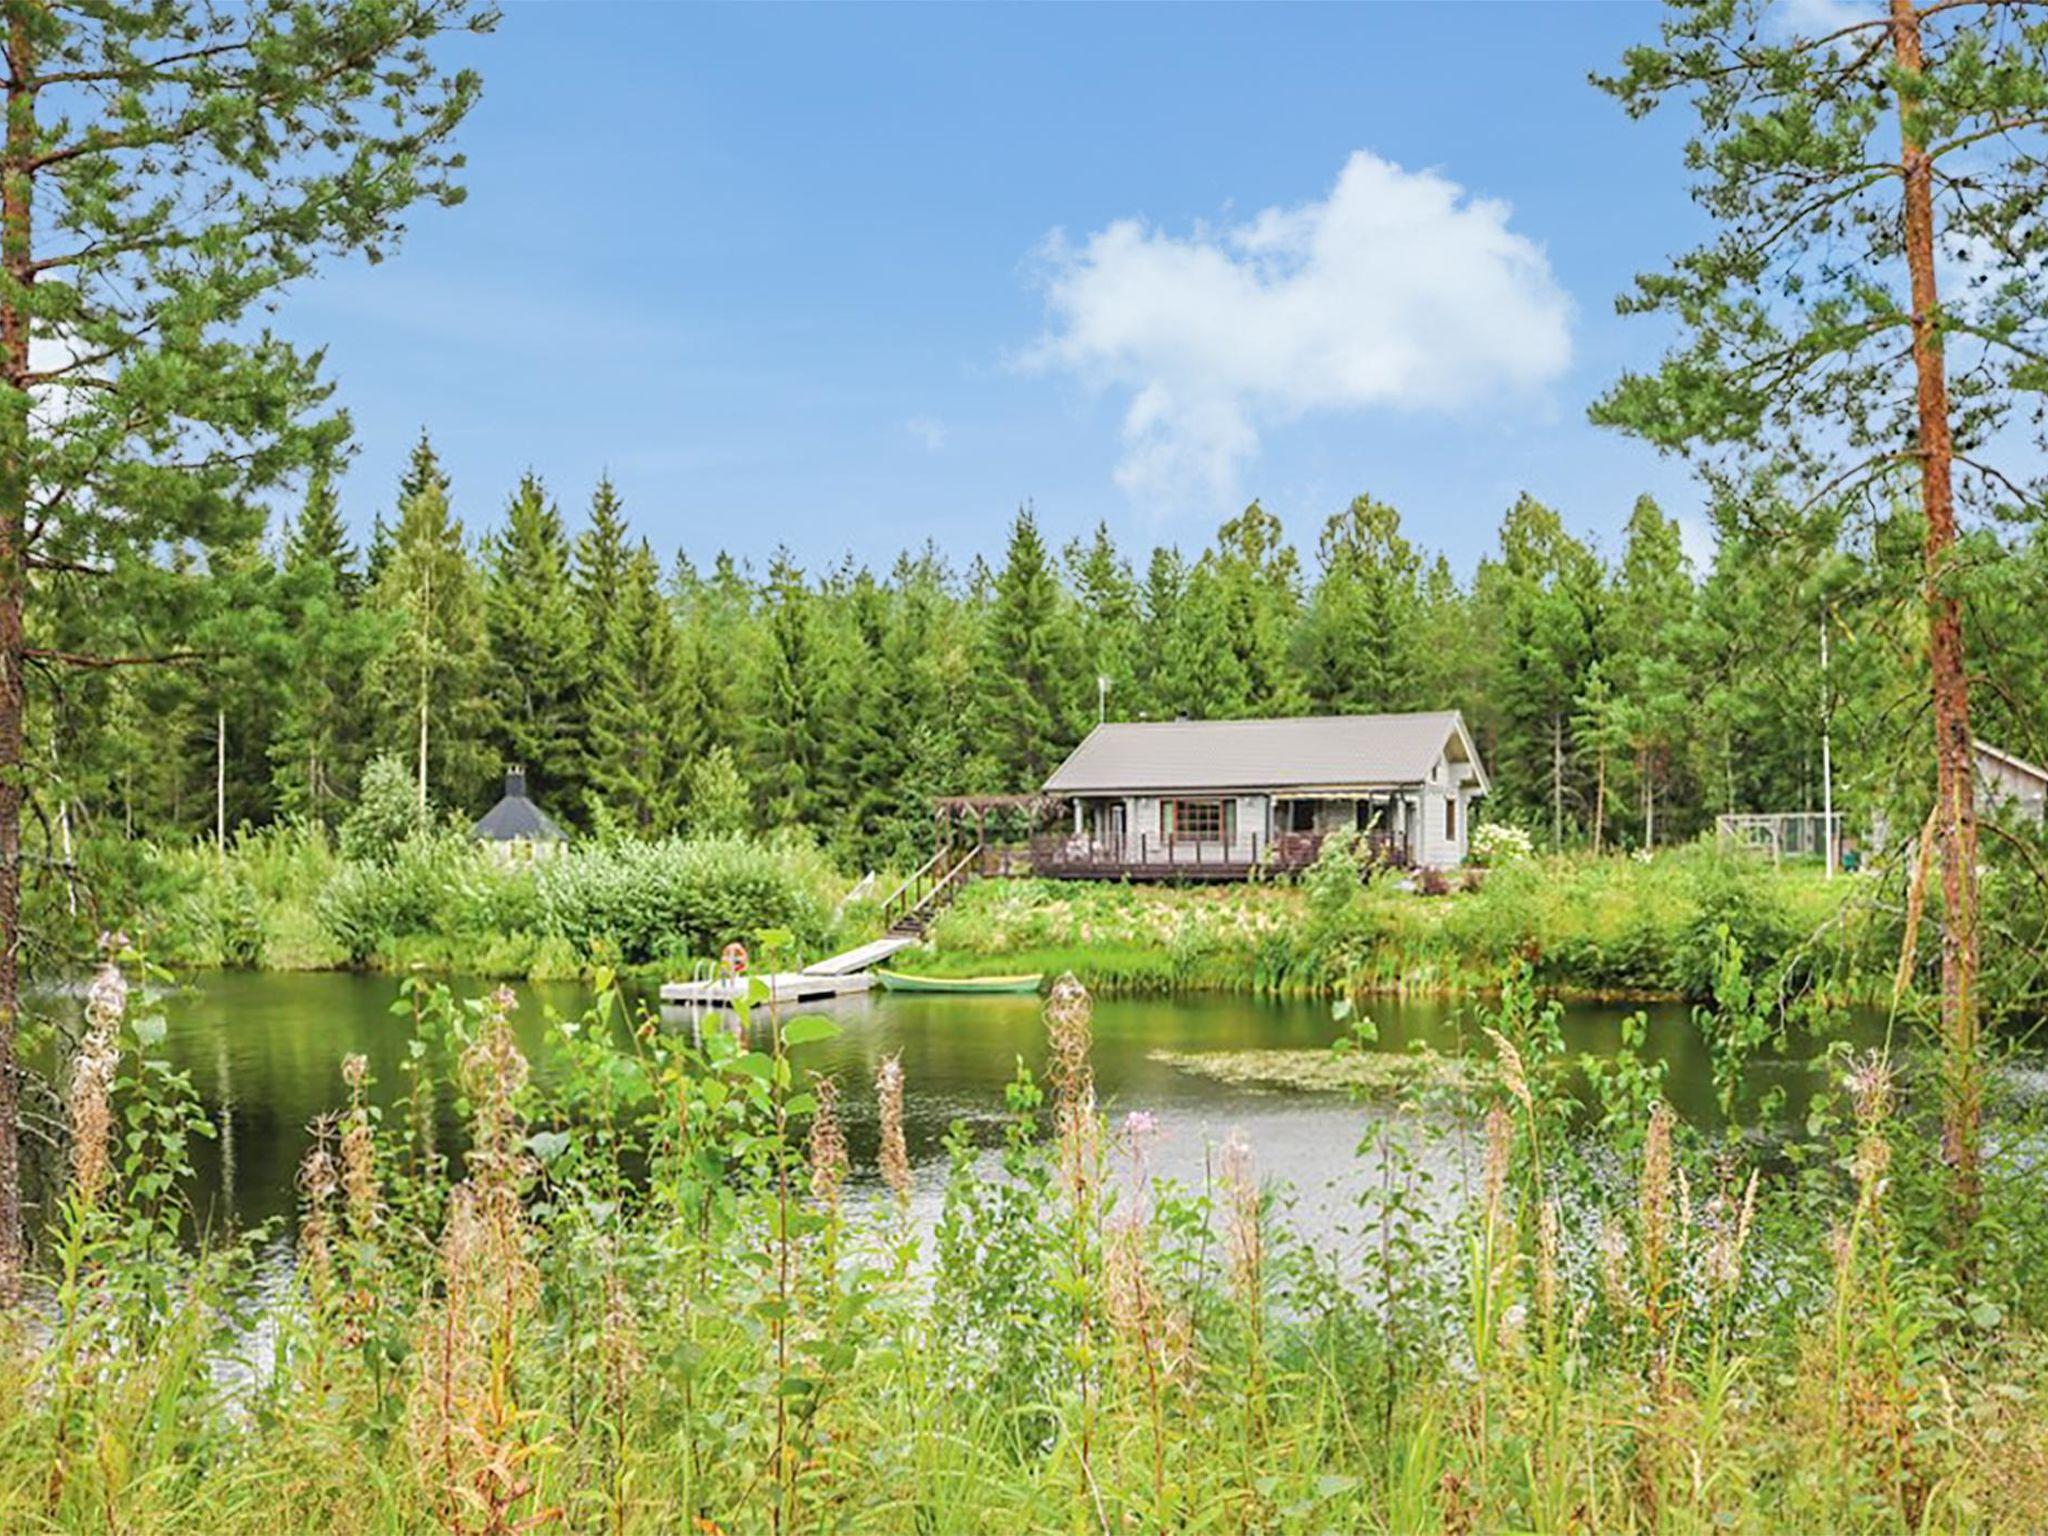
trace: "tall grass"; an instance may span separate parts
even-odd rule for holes
[[[1506,966],[1526,959],[1545,988],[1581,995],[1710,998],[1731,937],[1772,987],[1840,999],[1882,995],[1890,972],[1875,960],[1891,937],[1852,903],[1856,881],[1826,882],[1820,872],[1723,859],[1704,847],[1669,851],[1650,861],[1577,855],[1528,860],[1475,874],[1443,895],[1424,895],[1389,874],[1361,880],[1355,868],[1312,872],[1300,885],[1158,886],[1005,880],[971,886],[933,928],[930,952],[902,957],[898,964],[946,975],[994,970],[1073,970],[1094,985],[1132,992],[1207,988],[1288,994],[1467,993],[1490,989]]]
[[[152,955],[181,968],[249,967],[287,970],[362,967],[543,979],[591,974],[599,966],[686,970],[692,958],[713,955],[726,942],[772,928],[791,932],[810,953],[832,941],[841,926],[836,904],[845,884],[817,850],[798,837],[589,841],[534,863],[507,863],[454,829],[431,829],[370,853],[345,858],[320,826],[295,823],[242,832],[220,858],[210,843],[171,847],[137,844],[89,852],[102,900],[132,915],[131,929]],[[100,924],[98,911],[59,908],[37,914],[45,932],[87,935]]]
[[[868,1531],[1880,1532],[2036,1530],[2048,1487],[2043,1285],[2000,1244],[1962,1300],[1934,1245],[1920,1090],[1883,1058],[1845,1063],[1805,1142],[1762,1165],[1744,1138],[1692,1133],[1659,1101],[1593,1138],[1575,1128],[1555,1012],[1514,972],[1482,1020],[1499,1065],[1478,1100],[1411,1101],[1399,1111],[1419,1150],[1365,1183],[1363,1219],[1378,1252],[1343,1260],[1291,1236],[1243,1136],[1229,1138],[1210,1189],[1159,1186],[1146,1167],[1150,1120],[1111,1127],[1094,1101],[1088,995],[1069,978],[1051,1000],[1043,1076],[1021,1067],[991,1141],[958,1126],[937,1213],[922,1213],[900,1141],[903,1064],[881,1071],[882,1166],[849,1169],[839,1104],[861,1085],[815,1083],[800,1064],[829,1021],[765,1016],[692,1042],[622,1016],[615,992],[559,1031],[560,1086],[541,1096],[507,1025],[508,994],[457,1005],[435,988],[412,988],[427,1051],[407,1099],[456,1096],[471,1124],[458,1167],[420,1140],[433,1115],[375,1113],[361,1061],[343,1062],[304,1174],[294,1264],[280,1279],[270,1233],[198,1248],[175,1195],[196,1111],[109,962],[71,1084],[69,1192],[50,1218],[36,1307],[13,1323],[0,1376],[0,1530],[162,1532]],[[1991,1184],[1994,1219],[2015,1235],[2044,1231],[2038,1183],[2019,1162]],[[1469,1196],[1428,1212],[1412,1185],[1469,1179]]]

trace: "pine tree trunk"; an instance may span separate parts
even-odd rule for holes
[[[24,785],[26,629],[28,566],[26,507],[30,489],[28,396],[22,384],[30,369],[30,317],[21,301],[0,301],[0,379],[8,388],[8,403],[0,408],[0,1306],[18,1301],[24,1253],[21,1202],[18,1069],[16,1039],[20,1002],[21,835]],[[28,162],[34,144],[34,96],[24,83],[33,64],[29,24],[21,9],[11,7],[7,41],[9,82],[4,157],[0,162],[0,255],[13,295],[25,295],[33,279]]]
[[[1978,959],[1974,758],[1960,601],[1952,589],[1957,532],[1952,482],[1953,450],[1935,264],[1932,164],[1914,129],[1910,92],[1900,92],[1904,251],[1911,280],[1912,352],[1917,384],[1918,446],[1924,519],[1924,590],[1929,620],[1929,657],[1937,773],[1937,838],[1943,909],[1940,1017],[1944,1059],[1943,1155],[1949,1169],[1952,1223],[1959,1241],[1973,1228],[1980,1210],[1979,1144],[1981,1088],[1975,987]],[[1903,75],[1918,75],[1923,67],[1921,16],[1911,0],[1892,0],[1890,15],[1895,59]]]

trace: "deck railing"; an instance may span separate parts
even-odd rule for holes
[[[1256,832],[1230,840],[1210,838],[1159,837],[1144,833],[1119,837],[1069,833],[1041,834],[1029,840],[1029,860],[1034,873],[1050,876],[1116,876],[1242,878],[1254,872],[1293,873],[1312,865],[1320,851],[1324,834],[1287,832],[1268,836]]]

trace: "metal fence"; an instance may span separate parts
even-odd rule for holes
[[[1841,843],[1841,814],[1803,811],[1799,812],[1722,815],[1717,818],[1717,842],[1721,848],[1767,855],[1775,862],[1808,858],[1832,864],[1838,859]]]

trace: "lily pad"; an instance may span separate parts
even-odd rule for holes
[[[1360,1051],[1341,1053],[1313,1048],[1188,1052],[1152,1051],[1148,1059],[1218,1082],[1243,1087],[1303,1091],[1336,1091],[1388,1097],[1424,1087],[1472,1093],[1496,1079],[1491,1063],[1444,1056],[1430,1051],[1407,1053]]]

